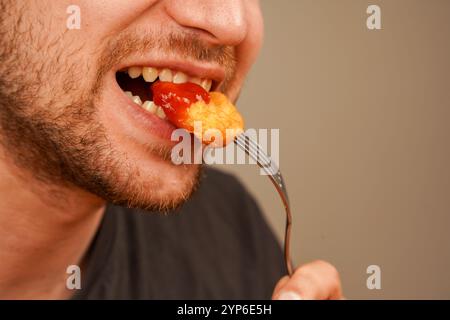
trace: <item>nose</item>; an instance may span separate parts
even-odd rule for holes
[[[248,0],[168,0],[165,7],[168,14],[180,25],[187,28],[199,31],[207,37],[209,41],[215,44],[235,46],[242,42],[246,38],[247,28],[245,6],[243,2]]]

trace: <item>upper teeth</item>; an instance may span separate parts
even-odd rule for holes
[[[134,66],[128,68],[127,72],[130,77],[134,79],[140,77],[141,75],[146,82],[154,82],[159,77],[159,81],[171,82],[179,84],[189,82],[197,84],[203,87],[206,91],[210,91],[212,83],[212,79],[201,79],[197,77],[191,77],[180,71],[173,71],[167,68],[159,70],[157,68],[149,67],[138,67]],[[142,102],[140,97],[127,90],[125,94],[135,103],[141,106],[143,109],[156,115],[162,119],[166,118],[164,111],[161,107],[156,106],[153,101],[146,101]]]
[[[170,69],[166,68],[159,70],[155,68],[151,67],[140,67],[132,66],[134,67],[129,67],[127,71],[129,76],[134,79],[142,75],[144,80],[147,82],[153,82],[159,77],[160,82],[161,81],[177,83],[184,83],[189,82],[194,83],[200,85],[207,91],[211,90],[212,80],[210,79],[201,79],[197,77],[191,77],[180,71],[174,71]]]
[[[158,75],[158,70],[154,68],[150,67],[145,67],[143,68],[142,69],[142,73],[143,77],[146,82],[153,82],[157,79]]]
[[[174,76],[173,77],[173,82],[176,83],[186,83],[188,79],[187,75],[182,72],[176,72]]]
[[[138,67],[131,67],[128,69],[128,73],[130,77],[134,79],[135,78],[139,77],[142,73],[142,68]]]

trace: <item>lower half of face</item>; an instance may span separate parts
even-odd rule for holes
[[[41,62],[38,54],[28,60],[19,52],[15,52],[15,59],[7,59],[8,67],[1,67],[0,96],[1,145],[20,169],[28,171],[40,181],[54,185],[67,186],[71,189],[80,188],[116,204],[155,210],[164,210],[176,207],[189,197],[198,183],[200,169],[199,165],[174,165],[171,160],[171,150],[175,143],[169,139],[174,127],[155,113],[146,110],[132,99],[120,88],[113,70],[103,73],[96,72],[91,76],[75,61],[67,60],[54,71],[55,64]],[[46,57],[57,60],[58,56]]]
[[[22,68],[14,68],[7,81],[2,81],[0,85],[0,111],[1,135],[0,140],[11,158],[20,169],[28,171],[40,181],[45,183],[64,187],[84,189],[106,200],[117,204],[155,210],[164,210],[176,207],[189,197],[197,185],[200,169],[199,165],[174,165],[171,160],[171,150],[175,142],[170,141],[170,133],[174,129],[172,125],[138,105],[122,91],[113,77],[104,76],[96,82],[88,81],[83,83],[82,78],[73,73],[69,74],[61,73],[55,78],[47,77],[45,85],[21,72]],[[45,73],[51,71],[44,68],[34,65]],[[60,84],[73,88],[73,90],[64,89]]]
[[[7,149],[18,167],[29,171],[41,181],[84,189],[108,201],[127,206],[162,210],[176,207],[190,196],[199,181],[200,165],[174,165],[170,158],[172,147],[177,143],[170,140],[174,127],[165,119],[163,112],[152,103],[150,84],[156,81],[195,82],[210,90],[233,91],[231,99],[236,97],[249,63],[239,70],[239,60],[231,48],[222,46],[202,46],[203,42],[194,37],[187,37],[183,32],[163,34],[136,27],[107,37],[99,31],[102,39],[90,38],[78,31],[51,32],[52,22],[45,21],[38,24],[49,27],[49,32],[32,31],[33,17],[30,10],[7,15],[3,24],[11,27],[0,40],[0,123],[2,147]],[[28,32],[14,32],[24,27]]]

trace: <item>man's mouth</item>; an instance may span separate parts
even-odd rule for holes
[[[167,119],[163,109],[154,103],[151,88],[150,90],[152,84],[158,81],[171,82],[179,84],[182,83],[194,83],[199,85],[209,92],[215,84],[211,79],[203,78],[192,76],[180,71],[167,68],[158,68],[147,66],[133,66],[115,73],[117,82],[124,93],[132,102],[139,106],[144,110],[155,115],[161,119]]]

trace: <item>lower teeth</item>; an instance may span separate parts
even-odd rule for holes
[[[143,104],[141,99],[139,96],[135,96],[129,91],[125,91],[125,94],[135,103],[140,106],[145,110],[157,116],[161,119],[165,119],[166,117],[164,110],[160,107],[156,106],[153,101],[145,101]]]

